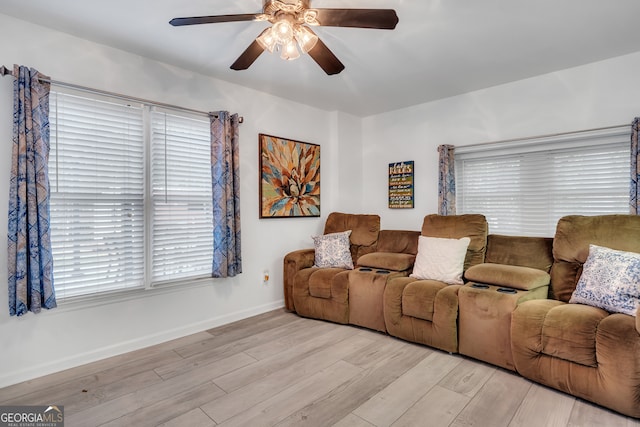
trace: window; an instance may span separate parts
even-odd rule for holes
[[[170,282],[201,277],[210,272],[212,253],[212,216],[209,133],[209,118],[186,113],[161,111],[145,105],[65,89],[64,91],[52,90],[50,98],[51,149],[49,163],[51,190],[51,225],[56,293],[60,299],[113,291],[148,288]]]
[[[211,275],[213,252],[213,225],[209,121],[162,112],[154,111],[152,115],[151,195],[152,203],[152,248],[151,279],[153,283],[190,277]]]
[[[509,142],[456,148],[456,176],[458,213],[483,213],[487,218],[491,233],[516,235],[553,236],[558,219],[569,214],[592,215],[629,212],[629,188],[630,130],[628,125],[614,128]]]

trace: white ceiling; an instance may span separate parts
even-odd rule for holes
[[[1,0],[0,13],[12,16],[227,81],[256,89],[327,110],[338,110],[360,116],[376,114],[558,70],[640,51],[639,0],[312,0],[312,7],[371,8],[394,8],[399,16],[399,24],[394,31],[362,29],[319,27],[314,30],[347,67],[340,75],[328,76],[307,55],[291,63],[266,52],[246,71],[233,71],[229,67],[267,24],[262,22],[242,22],[173,27],[167,22],[174,17],[253,13],[261,11],[263,0],[108,0]]]

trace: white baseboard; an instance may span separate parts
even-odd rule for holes
[[[227,324],[284,307],[284,300],[275,302],[227,314],[177,328],[163,331],[159,333],[145,336],[96,349],[84,353],[38,365],[16,372],[7,372],[0,374],[0,388],[5,387],[89,363],[151,346]]]

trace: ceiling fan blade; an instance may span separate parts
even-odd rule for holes
[[[245,70],[249,68],[262,53],[264,49],[255,39],[249,46],[237,59],[231,66],[230,68],[234,70]]]
[[[317,64],[325,71],[327,75],[332,75],[340,73],[346,67],[341,62],[325,44],[319,38],[315,45],[308,53]]]
[[[398,17],[394,9],[311,9],[317,11],[317,20],[321,26],[348,27],[379,29],[394,29],[398,22]]]
[[[247,21],[251,21],[256,19],[261,14],[234,14],[232,15],[225,15],[209,16],[195,17],[173,18],[169,23],[173,26],[179,26],[203,24],[216,23],[232,22]]]

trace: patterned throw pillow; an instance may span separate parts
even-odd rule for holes
[[[353,230],[317,236],[312,236],[315,248],[315,267],[324,268],[330,268],[328,267],[350,269],[354,268],[350,250],[350,242],[349,237],[352,231]]]
[[[635,316],[640,302],[640,253],[626,252],[590,244],[588,258],[583,266],[583,272],[569,302],[589,305],[601,308],[610,312],[616,312]]]
[[[418,245],[418,250],[412,274],[409,276],[414,278],[436,280],[449,284],[463,284],[462,276],[467,249],[470,243],[470,237],[464,237],[460,239],[437,238],[433,237],[419,236]]]

